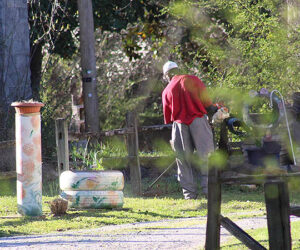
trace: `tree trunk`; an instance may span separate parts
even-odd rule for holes
[[[34,100],[40,101],[40,97],[39,93],[41,80],[41,73],[43,56],[42,53],[42,44],[38,43],[38,44],[33,45],[31,49],[31,59],[30,63],[31,75],[31,85],[33,97]]]
[[[12,102],[20,100],[27,100],[32,98],[32,94],[30,80],[30,56],[29,33],[28,16],[27,1],[19,0],[15,0],[13,1],[0,1],[0,83],[0,117],[1,121],[0,128],[0,140],[5,140],[13,138],[13,133],[10,132],[13,130],[13,117],[14,113],[12,108],[10,106]]]

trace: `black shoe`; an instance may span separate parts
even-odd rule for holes
[[[188,194],[190,195],[184,196],[185,201],[186,200],[193,200],[197,199],[198,195],[192,194]]]

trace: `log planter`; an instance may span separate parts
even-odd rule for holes
[[[122,172],[114,170],[107,171],[64,171],[60,176],[59,182],[61,190],[62,190],[61,197],[67,200],[69,207],[78,208],[114,208],[123,206],[123,198],[124,178]]]

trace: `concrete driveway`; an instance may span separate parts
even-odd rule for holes
[[[203,249],[205,241],[206,221],[206,217],[197,217],[195,218],[189,218],[172,220],[168,220],[156,222],[150,222],[101,227],[96,229],[88,229],[77,231],[71,231],[41,235],[20,236],[0,238],[0,249],[91,249],[133,249],[142,250],[165,249]],[[240,227],[246,230],[267,227],[267,222],[265,217],[255,217],[235,221]],[[231,236],[223,227],[221,230],[221,242],[228,240]],[[291,216],[291,221],[299,220],[300,218]]]

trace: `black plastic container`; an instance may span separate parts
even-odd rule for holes
[[[247,153],[248,157],[248,162],[253,165],[262,167],[266,167],[266,163],[271,161],[273,163],[277,166],[281,165],[280,164],[280,153],[281,147],[279,143],[272,141],[266,141],[268,142],[264,142],[262,147],[252,148],[245,149]]]

